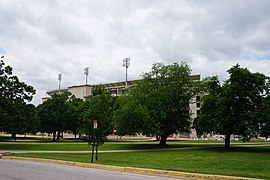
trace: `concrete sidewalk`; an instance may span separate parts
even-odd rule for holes
[[[154,149],[147,149],[129,150],[100,150],[97,152],[102,153],[109,153],[126,152],[144,152],[161,151],[169,151],[182,150],[199,149],[214,148],[212,147],[184,147],[182,148],[172,148]],[[39,150],[0,150],[0,155],[9,154],[14,154],[31,153],[91,153],[91,151],[61,151]]]

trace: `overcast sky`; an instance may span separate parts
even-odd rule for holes
[[[131,64],[128,70],[128,79],[136,79],[144,72],[148,72],[154,62],[162,62],[166,64],[184,61],[188,63],[193,70],[193,74],[199,74],[203,77],[217,75],[222,79],[228,78],[226,70],[237,63],[255,72],[262,72],[269,76],[270,58],[270,0],[264,0],[177,0],[63,0],[0,0],[0,54],[5,54],[5,63],[13,67],[13,73],[23,81],[35,87],[37,94],[33,100],[34,104],[41,103],[41,97],[46,96],[46,91],[58,88],[57,74],[62,73],[62,88],[85,83],[83,69],[88,66],[90,71],[88,83],[93,84],[98,84],[125,80],[125,70],[122,66],[122,60],[126,57],[131,57]]]

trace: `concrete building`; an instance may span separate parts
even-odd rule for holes
[[[69,92],[77,98],[83,99],[88,96],[92,94],[92,90],[94,85],[78,85],[74,86],[71,86],[67,88],[59,90],[55,90],[49,91],[46,93],[50,96],[42,98],[43,102],[51,98],[51,95],[67,91]],[[120,96],[126,94],[132,86],[134,86],[139,80],[129,80],[131,81],[127,81],[127,85],[126,81],[116,82],[101,84],[100,85],[102,86],[114,96]],[[195,96],[197,97],[192,98],[190,102],[190,107],[191,115],[192,119],[195,119],[200,112],[200,108],[201,102],[200,96]],[[183,134],[181,135],[187,137],[192,138],[196,138],[196,133],[193,129],[190,134]],[[192,75],[191,78],[195,81],[200,81],[201,79],[200,75]]]
[[[70,87],[59,90],[55,90],[49,91],[47,93],[49,96],[42,98],[42,100],[43,102],[51,98],[52,95],[55,94],[61,93],[66,91],[69,92],[77,98],[83,99],[88,96],[92,95],[92,90],[94,85],[77,85],[75,86],[70,86]],[[131,81],[127,81],[127,87],[126,85],[126,81],[116,82],[102,84],[98,84],[102,86],[114,96],[120,96],[127,93],[131,87],[135,85],[138,80],[129,80]]]

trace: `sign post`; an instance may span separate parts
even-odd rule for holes
[[[96,143],[97,139],[96,130],[98,127],[98,120],[93,120],[93,132],[92,137],[93,135],[92,141],[93,139],[92,146],[92,150],[91,163],[93,163],[94,155],[95,142],[96,144],[97,142]],[[97,158],[97,151],[96,153],[96,160]]]

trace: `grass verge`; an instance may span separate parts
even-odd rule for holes
[[[86,142],[84,143],[18,143],[11,142],[7,143],[0,143],[0,150],[26,150],[37,151],[41,150],[46,151],[87,151],[91,150],[91,146],[89,146]],[[106,143],[98,148],[100,149],[98,150],[129,150],[150,149],[171,148],[192,147],[196,147],[217,146],[223,146],[223,144],[217,143],[219,144],[210,143],[212,144],[203,143],[199,144],[185,143],[169,143],[168,146],[164,147],[160,147],[157,142],[151,143],[152,142],[140,143],[131,143],[133,142],[125,143],[120,143],[114,142],[116,143]]]

